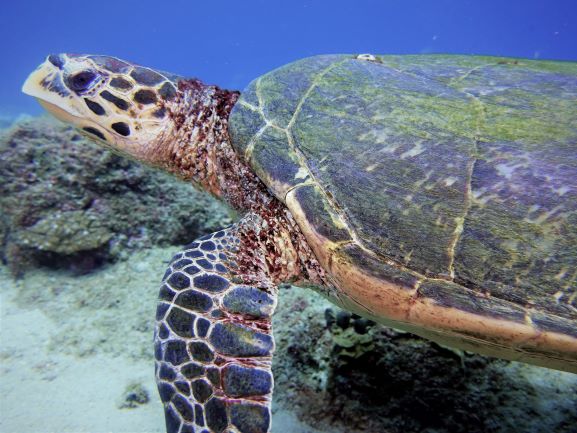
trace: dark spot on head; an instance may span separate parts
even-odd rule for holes
[[[154,117],[158,118],[162,118],[164,117],[166,113],[166,109],[163,107],[160,108],[152,113]]]
[[[128,102],[114,95],[108,91],[106,90],[105,90],[100,93],[100,96],[104,99],[110,102],[111,102],[120,109],[123,110],[127,110],[129,106]]]
[[[136,66],[130,74],[132,78],[134,78],[137,83],[145,85],[152,86],[158,84],[164,80],[164,77],[156,72],[146,68]]]
[[[125,79],[120,77],[113,77],[110,82],[110,86],[120,89],[127,90],[127,89],[131,89],[133,87],[132,83],[131,83]]]
[[[94,113],[100,116],[106,114],[106,113],[103,107],[99,104],[86,98],[84,98],[84,100],[89,109]]]
[[[98,74],[94,71],[90,70],[85,70],[65,77],[65,82],[68,87],[75,92],[83,92],[91,88],[94,82],[98,78]]]
[[[83,130],[95,136],[104,141],[106,141],[106,139],[104,135],[98,130],[96,128],[90,127],[84,127]]]
[[[172,100],[176,95],[176,90],[174,86],[170,83],[169,82],[165,82],[159,89],[159,93],[162,98],[166,100]]]
[[[156,94],[154,91],[147,89],[143,89],[136,92],[133,99],[138,103],[145,104],[151,104],[156,102],[157,98],[156,99]]]
[[[129,127],[126,123],[122,122],[116,122],[111,125],[111,127],[114,131],[123,136],[127,136],[130,135],[130,129]]]
[[[97,55],[93,56],[89,56],[95,63],[108,71],[112,72],[117,73],[127,72],[130,67],[129,64],[116,58],[108,56],[102,56]]]
[[[59,55],[53,54],[48,56],[48,61],[53,65],[59,69],[62,69],[64,62],[61,56]]]

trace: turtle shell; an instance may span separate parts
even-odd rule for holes
[[[233,144],[277,197],[288,206],[334,284],[339,302],[361,314],[442,342],[481,352],[577,372],[577,63],[466,56],[423,55],[409,56],[378,56],[330,55],[305,59],[280,68],[251,82],[231,114],[230,131]]]

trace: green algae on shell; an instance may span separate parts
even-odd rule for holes
[[[576,298],[572,284],[577,277],[577,183],[577,65],[572,63],[466,56],[378,56],[378,61],[347,55],[310,57],[280,68],[255,80],[241,97],[231,116],[231,134],[233,143],[277,197],[288,205],[324,266],[331,268],[340,284],[349,284],[352,270],[359,279],[374,278],[405,289],[406,294],[397,293],[397,306],[407,305],[414,290],[422,297],[423,309],[410,320],[423,320],[421,335],[436,337],[424,328],[446,326],[444,333],[451,329],[455,310],[471,317],[498,318],[491,332],[500,333],[504,325],[518,338],[545,331],[575,339]],[[408,313],[375,298],[381,296],[367,287],[361,300],[357,287],[339,296],[350,297],[349,307],[359,303],[368,315],[383,302],[396,318],[386,323],[400,326]],[[445,326],[431,317],[433,305],[449,311]],[[469,328],[467,339],[494,339]]]

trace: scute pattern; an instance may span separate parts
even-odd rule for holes
[[[368,256],[385,264],[378,278],[397,285],[399,272],[406,272],[402,286],[414,290],[426,281],[445,280],[455,295],[434,291],[445,285],[425,284],[429,298],[443,306],[440,298],[470,299],[478,315],[492,315],[482,298],[491,296],[504,308],[510,304],[512,312],[522,309],[527,315],[508,314],[512,321],[532,323],[538,330],[573,335],[553,317],[574,322],[577,318],[577,92],[577,66],[573,63],[466,56],[423,55],[415,56],[380,56],[376,63],[345,55],[314,57],[295,62],[256,79],[242,95],[231,115],[231,134],[234,146],[247,157],[255,171],[282,202],[291,197],[305,214],[298,224],[344,246],[335,255],[350,263],[363,263]]]
[[[214,433],[233,431],[242,433],[270,431],[270,404],[273,384],[271,361],[274,345],[270,323],[276,302],[274,295],[259,288],[231,283],[230,269],[235,268],[234,259],[237,245],[233,227],[204,237],[188,245],[185,250],[173,257],[161,287],[155,334],[157,363],[156,374],[160,395],[165,406],[167,431],[181,433],[191,431]]]

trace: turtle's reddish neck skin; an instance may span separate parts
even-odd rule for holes
[[[238,257],[240,271],[245,277],[245,283],[266,285],[289,281],[305,281],[309,283],[326,285],[324,273],[295,221],[284,204],[274,197],[263,183],[239,156],[231,144],[228,131],[228,118],[240,94],[236,91],[223,90],[216,86],[205,85],[198,79],[187,79],[178,81],[178,93],[176,98],[165,103],[165,108],[173,124],[171,132],[160,136],[158,141],[146,149],[147,154],[142,156],[154,165],[168,171],[185,180],[191,181],[202,189],[222,200],[241,213],[254,213],[262,218],[261,227],[255,227],[239,236],[243,243],[240,250],[249,253],[259,249],[266,253],[267,269],[257,266],[253,256]],[[246,275],[252,275],[252,280],[246,281]]]

